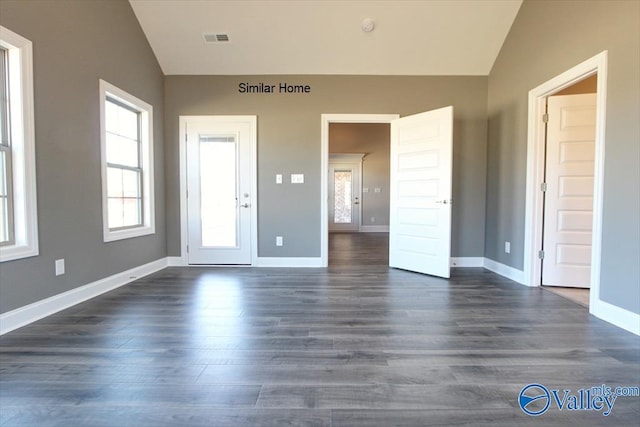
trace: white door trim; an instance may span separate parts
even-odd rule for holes
[[[542,119],[546,98],[588,76],[597,74],[597,99],[594,177],[594,191],[591,282],[590,301],[590,312],[599,298],[602,226],[604,158],[605,146],[607,59],[606,50],[535,88],[529,92],[528,105],[527,173],[526,190],[524,257],[524,274],[525,284],[529,286],[540,286],[541,274],[541,264],[538,258],[538,252],[542,247],[543,213],[543,196],[540,188],[544,175],[544,161],[545,131]]]
[[[252,171],[250,203],[252,207],[251,212],[251,266],[255,265],[257,261],[257,236],[258,232],[257,225],[257,125],[257,116],[251,115],[236,115],[232,116],[216,115],[210,115],[206,116],[179,116],[179,153],[180,195],[180,242],[181,253],[179,258],[182,266],[188,265],[187,251],[188,233],[187,187],[187,161],[186,126],[188,122],[206,121],[212,117],[221,118],[227,118],[242,121],[249,121],[251,124],[251,167]]]
[[[329,153],[329,127],[330,123],[388,123],[400,117],[399,114],[321,114],[321,174],[320,178],[321,186],[321,234],[320,238],[321,242],[321,267],[328,267],[328,175]]]

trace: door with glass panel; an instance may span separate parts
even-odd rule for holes
[[[360,182],[361,166],[359,162],[349,163],[335,163],[330,160],[329,167],[329,181],[328,185],[329,203],[328,202],[329,232],[335,232],[342,231],[347,232],[351,231],[354,232],[359,231],[360,227],[361,208],[360,191]]]
[[[252,264],[252,259],[252,212],[255,208],[253,168],[256,142],[256,116],[209,116],[189,118],[186,122],[187,160],[188,260],[188,264]]]

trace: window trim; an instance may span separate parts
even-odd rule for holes
[[[99,81],[101,163],[102,194],[103,238],[104,242],[114,241],[147,235],[155,234],[154,174],[153,167],[153,107],[149,104],[109,83],[101,79]],[[108,167],[106,149],[105,104],[108,98],[114,100],[140,113],[140,166],[142,170],[142,225],[137,226],[113,229],[109,229],[108,212],[107,172]]]
[[[10,77],[8,86],[11,102],[9,108],[9,125],[11,133],[11,147],[13,210],[13,244],[0,246],[0,263],[39,255],[36,179],[34,107],[33,70],[33,51],[32,42],[25,38],[0,25],[0,46],[7,50],[8,60],[8,69]]]

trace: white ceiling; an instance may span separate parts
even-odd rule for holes
[[[488,75],[498,53],[521,5],[522,0],[380,0],[376,1],[352,0],[129,0],[165,75],[332,74],[371,75]],[[224,33],[229,35],[230,43],[204,44],[203,33]],[[361,30],[361,23],[366,17],[375,20],[375,30],[367,34]]]

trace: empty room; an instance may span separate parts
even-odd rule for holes
[[[640,0],[0,0],[0,426],[385,426],[639,425],[640,405]]]

